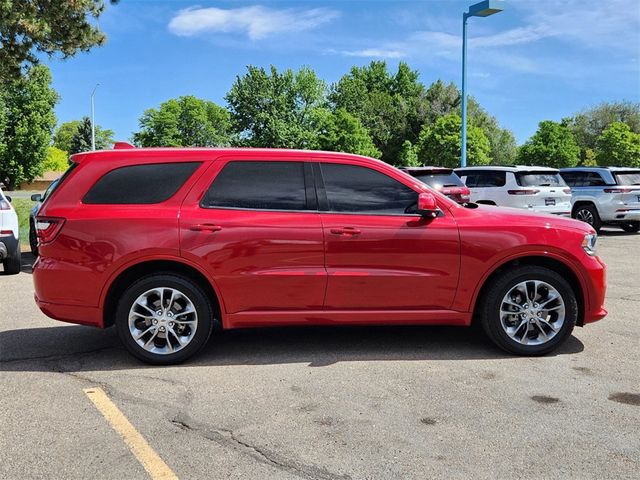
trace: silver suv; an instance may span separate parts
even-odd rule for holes
[[[572,217],[589,223],[597,232],[603,224],[617,225],[627,232],[634,233],[640,231],[640,168],[612,167],[578,167],[561,169],[561,175],[572,191]]]

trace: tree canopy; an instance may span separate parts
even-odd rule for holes
[[[51,56],[58,53],[64,58],[72,57],[79,51],[86,51],[95,46],[105,43],[105,36],[93,20],[97,20],[104,10],[104,0],[0,0],[0,83],[17,79],[23,72],[23,67],[38,63],[38,54],[45,54]],[[118,0],[111,0],[112,4]]]
[[[547,120],[539,123],[538,131],[520,148],[518,155],[518,163],[526,165],[539,165],[559,168],[576,166],[578,162],[580,150],[576,143],[573,135],[567,126],[559,123]]]
[[[459,166],[461,151],[461,128],[462,124],[461,117],[454,112],[440,117],[431,125],[425,125],[421,133],[417,148],[417,156],[420,163],[424,165],[434,165],[454,168]],[[489,156],[490,148],[489,140],[482,129],[470,124],[467,127],[467,159],[468,165],[487,165],[492,162]]]
[[[140,131],[133,135],[133,139],[136,144],[143,147],[156,147],[160,146],[179,147],[191,147],[198,146],[202,147],[225,146],[231,144],[230,119],[229,112],[213,102],[200,99],[193,96],[183,96],[162,103],[158,109],[150,109],[146,110],[140,120]]]
[[[82,120],[78,121],[77,127],[73,133],[70,140],[68,153],[73,154],[83,152],[90,151],[92,146],[91,143],[92,138],[91,123],[90,118],[85,116]],[[95,126],[95,146],[96,150],[101,150],[110,148],[114,142],[113,136],[114,132],[109,129],[104,129],[97,125]],[[54,138],[54,146],[55,144],[55,137]]]
[[[640,167],[640,134],[633,132],[631,128],[628,124],[620,122],[613,122],[608,126],[598,138],[596,144],[595,157],[598,165],[603,166],[613,166]]]
[[[42,163],[46,158],[52,132],[56,122],[54,108],[58,98],[57,94],[51,87],[51,74],[46,66],[34,66],[24,76],[2,85],[0,92],[1,101],[0,106],[0,126],[3,130],[0,134],[0,180],[6,180],[9,186],[15,186],[26,180],[30,181],[42,172]]]

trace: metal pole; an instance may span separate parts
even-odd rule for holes
[[[95,92],[99,84],[96,84],[96,85],[93,90],[91,96],[91,145],[92,151],[95,151],[95,126],[94,103],[94,98]]]
[[[463,13],[463,30],[462,34],[463,38],[462,49],[462,97],[461,118],[462,122],[461,135],[461,150],[460,167],[467,167],[467,119],[466,121],[467,113],[466,74],[466,63],[467,41],[467,21],[468,17],[467,13]]]

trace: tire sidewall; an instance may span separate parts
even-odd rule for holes
[[[483,327],[490,338],[503,349],[511,353],[530,356],[543,355],[555,349],[569,337],[576,323],[578,316],[578,306],[575,294],[569,283],[557,273],[543,267],[523,266],[506,273],[493,284],[490,292],[486,299],[483,316]],[[550,341],[540,345],[523,345],[510,338],[504,330],[501,324],[500,313],[501,302],[504,297],[513,286],[524,281],[532,281],[540,280],[550,284],[559,292],[565,304],[565,321],[559,333]]]
[[[589,204],[590,205],[583,205],[577,208],[576,213],[574,218],[577,218],[577,215],[580,210],[586,210],[590,212],[593,218],[593,224],[589,224],[597,231],[599,231],[601,227],[601,220],[597,210],[594,206]],[[588,224],[588,222],[584,222]]]
[[[211,302],[201,288],[188,278],[172,274],[154,274],[134,282],[122,295],[117,305],[115,323],[119,336],[124,345],[130,353],[139,359],[147,363],[159,365],[177,364],[196,354],[207,342],[212,332],[214,312]],[[138,297],[146,291],[159,287],[174,288],[186,295],[192,302],[197,312],[198,322],[196,333],[194,337],[188,345],[176,353],[164,355],[151,353],[145,350],[133,339],[129,330],[128,319],[130,308]]]

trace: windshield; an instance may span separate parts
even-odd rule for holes
[[[464,186],[464,184],[460,178],[453,172],[448,173],[421,173],[415,174],[415,178],[426,184],[435,188],[446,187],[453,187]]]
[[[551,171],[549,172],[516,172],[516,177],[518,185],[523,186],[550,186],[555,187],[566,186],[566,184],[559,173]]]
[[[632,171],[628,172],[618,172],[614,174],[617,181],[617,184],[622,185],[640,185],[640,171]]]

